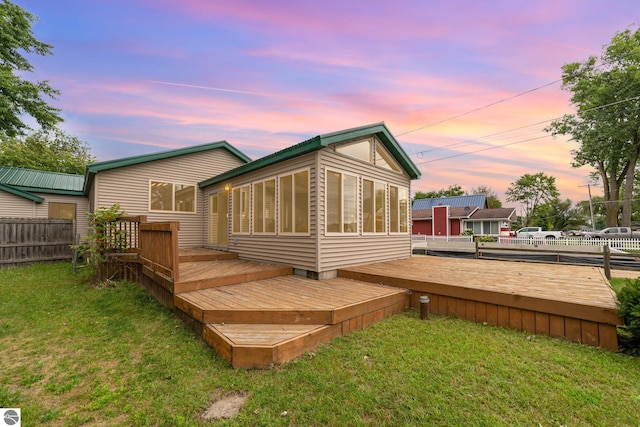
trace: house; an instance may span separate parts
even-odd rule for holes
[[[0,166],[0,217],[20,218],[18,217],[68,219],[76,221],[76,233],[87,234],[88,229],[87,218],[85,214],[88,210],[88,201],[83,192],[84,177],[80,175],[67,174]]]
[[[510,223],[515,221],[515,208],[503,208],[489,209],[486,200],[486,194],[478,194],[414,200],[412,207],[412,234],[419,234],[433,236],[456,236],[461,234],[466,230],[470,230],[476,235],[489,235],[496,236],[508,234]]]
[[[341,267],[408,257],[411,253],[409,218],[410,181],[421,176],[419,171],[383,123],[321,135],[199,183],[204,192],[207,215],[208,239],[207,246],[238,253],[241,259],[266,261],[293,265],[295,273],[317,278],[333,277]]]
[[[252,160],[224,140],[213,143],[89,164],[85,172],[83,191],[88,200],[89,211],[93,211],[101,207],[109,207],[117,203],[129,215],[146,215],[149,222],[170,221],[180,221],[179,243],[181,247],[190,247],[203,246],[206,242],[206,233],[203,227],[203,219],[207,212],[199,182],[250,162]]]
[[[78,198],[74,214],[82,234],[87,232],[84,212],[119,204],[128,215],[146,215],[149,222],[176,221],[180,223],[179,243],[181,247],[208,247],[238,253],[241,259],[265,261],[290,265],[300,274],[320,278],[334,276],[338,268],[360,264],[407,257],[411,255],[410,215],[409,206],[410,182],[420,176],[420,172],[382,122],[370,125],[320,135],[257,160],[253,161],[225,141],[151,154],[124,158],[89,165],[84,176],[66,176],[75,186],[51,179],[46,197],[24,182],[20,185],[0,181],[2,198],[11,198],[9,205],[21,206],[11,216],[35,216],[38,203],[57,203],[55,191],[70,192],[74,194],[59,194]]]

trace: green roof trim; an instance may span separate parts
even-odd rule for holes
[[[373,124],[320,135],[259,159],[226,172],[199,183],[200,189],[271,165],[338,143],[375,134],[413,180],[418,179],[421,174],[419,170],[389,131],[384,122]]]
[[[107,161],[94,163],[87,166],[85,177],[84,190],[85,194],[88,192],[94,177],[96,173],[107,170],[115,169],[153,161],[160,160],[216,149],[225,149],[246,163],[252,162],[250,158],[238,150],[226,141],[220,141],[211,143],[188,147],[179,149],[163,151],[154,153],[123,158]]]
[[[12,194],[32,201],[36,203],[41,203],[45,200],[38,196],[22,190],[5,184],[0,184],[0,190],[5,191]]]

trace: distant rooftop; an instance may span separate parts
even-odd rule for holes
[[[412,206],[412,210],[420,210],[431,209],[435,206],[444,205],[450,206],[452,208],[477,207],[481,209],[487,208],[486,194],[477,194],[473,195],[469,195],[445,197],[422,199],[415,199]]]

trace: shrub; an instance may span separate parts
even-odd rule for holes
[[[109,253],[120,252],[124,251],[127,246],[127,240],[126,231],[119,229],[116,222],[127,214],[120,208],[119,204],[115,204],[108,208],[101,208],[93,212],[88,212],[87,215],[91,233],[83,238],[81,244],[75,247],[85,259],[87,263],[93,270],[96,275],[98,273],[100,264],[106,262]]]
[[[636,355],[640,354],[640,279],[637,279],[628,281],[627,285],[622,288],[617,294],[618,300],[618,307],[619,315],[624,319],[624,325],[621,329],[620,338],[621,347],[625,351]]]

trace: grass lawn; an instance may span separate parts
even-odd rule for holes
[[[0,270],[0,407],[21,407],[24,425],[213,425],[199,416],[218,395],[239,391],[249,395],[238,417],[214,425],[415,425],[640,426],[640,359],[549,338],[442,317],[421,321],[414,312],[398,315],[321,348],[283,366],[265,371],[231,369],[182,322],[135,285],[98,289],[87,286],[80,275],[72,275],[69,263]]]

